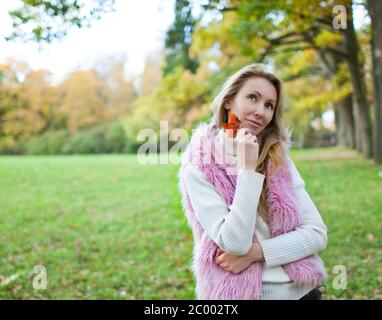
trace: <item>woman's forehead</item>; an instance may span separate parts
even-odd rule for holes
[[[260,77],[252,77],[246,81],[241,89],[243,91],[249,92],[253,91],[257,91],[263,96],[264,96],[269,99],[273,99],[277,97],[277,93],[276,89],[272,83],[268,80],[264,78]]]

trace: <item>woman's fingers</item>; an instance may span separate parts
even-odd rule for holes
[[[253,143],[257,142],[257,137],[254,135],[252,135],[248,137],[248,141]]]
[[[215,260],[217,264],[220,264],[223,260],[222,255],[221,255],[217,257],[216,258]]]
[[[247,129],[245,128],[242,128],[238,129],[236,137],[236,140],[239,141],[243,139],[244,139],[245,133],[246,135],[246,131]]]
[[[219,264],[223,262],[225,257],[225,255],[223,251],[222,252],[220,255],[216,256],[215,261],[218,265]]]
[[[232,271],[231,270],[228,263],[224,261],[224,262],[219,261],[218,263],[217,261],[217,265],[223,269],[224,270],[228,272]]]
[[[236,138],[237,141],[242,141],[240,140],[251,142],[256,142],[257,140],[257,136],[252,134],[250,130],[247,128],[241,128],[240,130],[239,128]]]

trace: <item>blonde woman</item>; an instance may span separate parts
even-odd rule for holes
[[[182,156],[182,163],[178,174],[183,207],[194,238],[194,247],[191,268],[196,281],[196,299],[321,299],[321,290],[327,278],[325,267],[317,253],[325,249],[327,242],[327,229],[316,207],[305,188],[305,184],[288,153],[290,138],[283,124],[283,86],[279,78],[259,64],[252,64],[242,68],[227,79],[212,105],[212,116],[210,122],[200,124],[193,133],[191,140]],[[223,128],[223,123],[227,123],[232,113],[240,122],[236,136]]]

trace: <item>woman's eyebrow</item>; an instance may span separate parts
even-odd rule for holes
[[[253,91],[256,92],[261,98],[262,96],[262,94],[256,90]],[[273,101],[275,104],[275,100],[271,99],[267,100],[269,101]]]

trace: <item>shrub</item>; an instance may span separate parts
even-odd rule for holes
[[[121,124],[117,121],[112,123],[102,124],[85,131],[79,131],[73,134],[63,147],[62,153],[67,154],[101,153],[120,153],[125,150],[126,138],[124,130]]]
[[[24,145],[25,153],[30,154],[60,154],[63,146],[68,138],[70,134],[68,131],[63,129],[64,130],[50,131],[46,132],[41,135],[33,137],[26,141]]]
[[[104,151],[107,152],[115,153],[119,153],[123,152],[127,143],[126,136],[124,129],[121,123],[118,121],[107,126],[105,131],[104,140]]]
[[[90,131],[79,131],[71,135],[70,137],[63,146],[60,153],[67,154],[79,154],[96,153],[100,153],[100,147],[101,143],[99,137],[97,137],[97,133],[93,132],[89,130]]]
[[[23,151],[22,144],[21,144],[12,137],[0,137],[0,154],[21,154]]]

